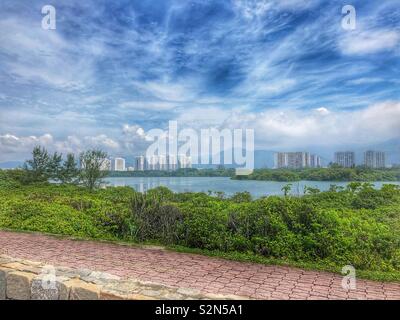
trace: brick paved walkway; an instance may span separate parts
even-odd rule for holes
[[[331,273],[310,271],[294,268],[231,261],[192,254],[177,253],[160,249],[139,248],[128,246],[90,241],[78,241],[35,234],[28,234],[0,231],[0,254],[6,254],[13,257],[73,268],[84,268],[111,273],[123,277],[130,277],[145,281],[150,281],[170,286],[197,289],[207,293],[233,294],[258,299],[400,299],[400,283],[383,283],[357,279],[357,290],[346,291],[341,287],[342,277]]]

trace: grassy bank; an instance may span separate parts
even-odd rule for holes
[[[59,186],[44,184],[36,184],[24,186],[0,177],[0,229],[34,231],[85,238],[134,243],[147,243],[162,244],[174,250],[194,252],[237,260],[298,266],[304,268],[339,272],[346,265],[354,265],[359,276],[382,280],[400,280],[400,190],[394,186],[386,185],[380,190],[374,190],[370,185],[353,183],[345,190],[333,188],[327,192],[312,192],[302,197],[279,197],[273,196],[254,200],[246,193],[238,194],[230,198],[214,197],[201,193],[175,194],[164,188],[155,189],[144,195],[128,187],[108,188],[91,192],[84,188],[76,186]]]
[[[295,170],[285,169],[255,169],[251,175],[245,176],[237,176],[233,179],[244,180],[282,181],[299,181],[303,180],[312,181],[334,181],[341,182],[358,181],[362,182],[379,181],[400,181],[400,168],[386,169],[372,169],[360,167],[354,168],[347,168],[333,167],[331,168],[312,168]]]
[[[272,181],[289,182],[305,180],[310,181],[329,181],[344,182],[357,181],[361,182],[380,181],[400,181],[400,168],[386,169],[372,169],[360,167],[354,168],[348,168],[332,167],[330,168],[310,168],[294,170],[295,169],[255,169],[251,175],[245,176],[235,176],[235,169],[181,169],[174,171],[133,171],[117,172],[113,171],[108,173],[108,177],[229,177],[236,180],[253,180]]]

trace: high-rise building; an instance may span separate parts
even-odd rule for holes
[[[177,170],[178,168],[178,163],[177,156],[175,155],[167,155],[167,164],[168,170],[173,171]]]
[[[159,170],[163,171],[168,170],[167,157],[164,155],[160,155],[159,157],[158,155],[158,160]]]
[[[141,156],[137,156],[135,162],[135,166],[136,170],[140,171],[155,170],[159,170],[163,171],[166,170],[173,171],[177,170],[181,168],[191,168],[192,164],[191,157],[184,155],[154,155],[149,157]]]
[[[321,168],[322,166],[322,162],[321,157],[317,156],[319,155],[312,154],[310,157],[310,167],[313,168]]]
[[[293,169],[298,169],[306,167],[310,166],[309,165],[309,153],[305,152],[292,152],[288,153],[288,168]]]
[[[113,160],[113,164],[112,169],[115,171],[126,171],[125,163],[125,159],[123,158],[114,158]]]
[[[312,167],[321,167],[321,159],[319,156],[310,154],[309,152],[280,152],[275,154],[275,168],[281,168],[298,169]]]
[[[286,168],[288,165],[288,157],[287,153],[281,152],[277,153],[276,152],[274,156],[275,158],[274,160],[275,164],[275,168]]]
[[[365,167],[370,168],[385,168],[386,166],[386,156],[385,152],[377,151],[373,151],[369,150],[364,153],[364,163]]]
[[[159,157],[155,155],[151,156],[152,157],[147,158],[147,169],[152,171],[159,170]]]
[[[183,169],[192,168],[191,157],[184,155],[179,155],[178,158],[178,168]]]
[[[334,162],[338,165],[345,168],[351,168],[355,166],[355,153],[351,151],[341,151],[339,152],[335,152],[334,157]]]
[[[147,169],[146,162],[146,158],[143,156],[137,156],[135,160],[135,167],[137,171],[145,171]]]

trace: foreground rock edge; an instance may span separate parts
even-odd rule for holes
[[[194,289],[186,288],[177,288],[151,282],[146,282],[135,279],[124,279],[108,273],[93,270],[81,269],[75,269],[59,266],[54,266],[39,262],[15,258],[5,255],[0,255],[0,300],[243,300],[249,298],[235,295],[206,294]]]

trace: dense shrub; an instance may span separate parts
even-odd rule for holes
[[[126,222],[128,235],[140,241],[149,240],[158,240],[168,244],[176,242],[179,237],[178,232],[178,225],[182,219],[182,215],[176,207],[172,205],[163,203],[165,200],[161,194],[153,192],[148,194],[135,193],[132,198],[131,205],[131,214]]]
[[[245,176],[237,176],[233,179],[263,180],[274,181],[298,181],[302,180],[313,181],[398,181],[400,178],[400,171],[398,168],[386,169],[373,169],[360,167],[354,168],[330,167],[332,168],[308,168],[293,170],[295,169],[255,169],[251,175]]]
[[[352,184],[346,189],[332,187],[329,192],[309,192],[302,197],[284,197],[272,196],[254,200],[246,193],[238,194],[230,198],[213,196],[202,193],[188,193],[176,194],[165,188],[157,188],[145,194],[139,193],[128,187],[112,187],[91,192],[79,186],[33,185],[23,186],[0,171],[0,228],[38,231],[92,238],[130,240],[138,242],[152,242],[233,253],[241,253],[277,259],[289,262],[303,262],[337,266],[338,268],[350,264],[361,270],[400,272],[400,189],[395,186],[387,185],[377,191],[367,184]]]

